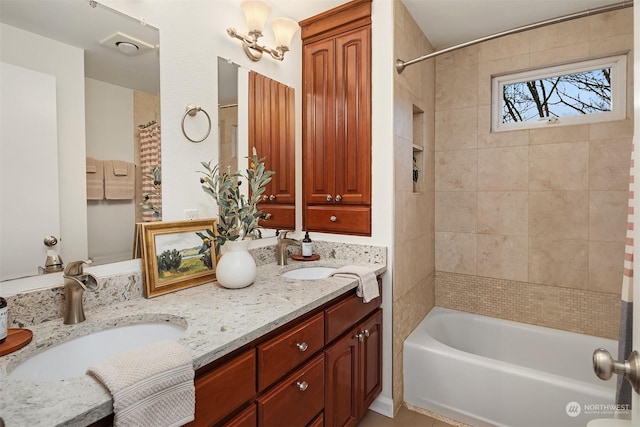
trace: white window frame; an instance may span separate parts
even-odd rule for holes
[[[571,125],[619,120],[626,119],[627,55],[618,55],[609,57],[571,63],[510,74],[492,76],[492,132],[496,132],[539,128],[551,125],[552,126]],[[504,86],[511,84],[582,72],[607,67],[611,67],[611,84],[612,110],[608,112],[579,115],[575,116],[508,123],[502,123],[503,100],[502,95]]]

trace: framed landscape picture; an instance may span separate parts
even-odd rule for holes
[[[150,222],[140,224],[140,232],[142,239],[142,255],[144,278],[145,297],[149,298],[208,282],[215,280],[216,257],[212,255],[212,244],[209,240],[209,236],[216,231],[216,221],[212,219],[200,220],[165,222]]]

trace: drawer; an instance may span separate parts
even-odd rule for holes
[[[255,404],[251,404],[248,408],[245,409],[229,421],[222,426],[224,427],[255,427],[257,424],[257,410]]]
[[[309,423],[307,427],[324,427],[324,412],[321,412],[310,424]]]
[[[321,312],[309,319],[289,329],[266,342],[257,346],[258,362],[258,389],[262,391],[274,382],[322,349],[324,345],[324,313]]]
[[[366,206],[335,206],[331,205],[317,206],[311,206],[307,205],[305,211],[306,219],[305,230],[314,231],[321,231],[371,236],[371,208]]]
[[[273,228],[286,229],[295,229],[295,205],[262,203],[258,205],[265,215],[270,213],[271,217],[268,219],[264,219],[260,221],[260,226],[266,228],[275,229]]]
[[[358,297],[355,293],[325,310],[325,339],[327,344],[336,338],[370,313],[380,306],[381,302],[381,297],[377,297],[368,303],[364,303],[361,297]],[[378,277],[378,286],[381,287],[381,281]]]
[[[277,426],[306,426],[323,410],[324,404],[324,354],[322,352],[303,367],[280,382],[271,390],[257,399],[258,407],[258,426],[268,427]]]
[[[256,393],[256,368],[255,351],[251,349],[209,372],[196,379],[195,384],[196,398],[195,419],[189,426],[209,426],[219,421],[246,402],[252,399]]]

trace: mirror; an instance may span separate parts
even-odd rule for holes
[[[220,170],[226,171],[228,167],[232,174],[239,169],[238,144],[238,74],[239,66],[222,58],[218,58],[218,121],[219,143],[219,160]]]
[[[142,176],[150,173],[141,166],[139,125],[160,124],[158,30],[102,5],[83,1],[3,0],[0,4],[0,60],[2,64],[2,118],[0,198],[0,224],[1,228],[0,281],[38,274],[38,266],[44,266],[50,249],[60,254],[64,262],[90,258],[98,265],[131,258],[135,222],[142,220],[143,208],[140,204],[149,188],[142,189]],[[87,201],[87,157],[103,161],[103,167],[117,177],[126,177],[108,190],[111,195]],[[47,247],[43,239],[53,235],[58,242]],[[17,80],[5,80],[5,76],[22,79],[20,85],[12,84]],[[10,86],[21,89],[11,94]],[[44,142],[48,145],[38,148],[35,144]],[[120,194],[113,194],[115,188],[121,188]]]

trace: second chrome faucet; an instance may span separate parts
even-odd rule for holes
[[[297,240],[287,237],[287,233],[291,230],[278,230],[276,236],[277,234],[276,255],[276,259],[277,265],[287,265],[287,250],[288,246],[301,246],[301,242]]]

